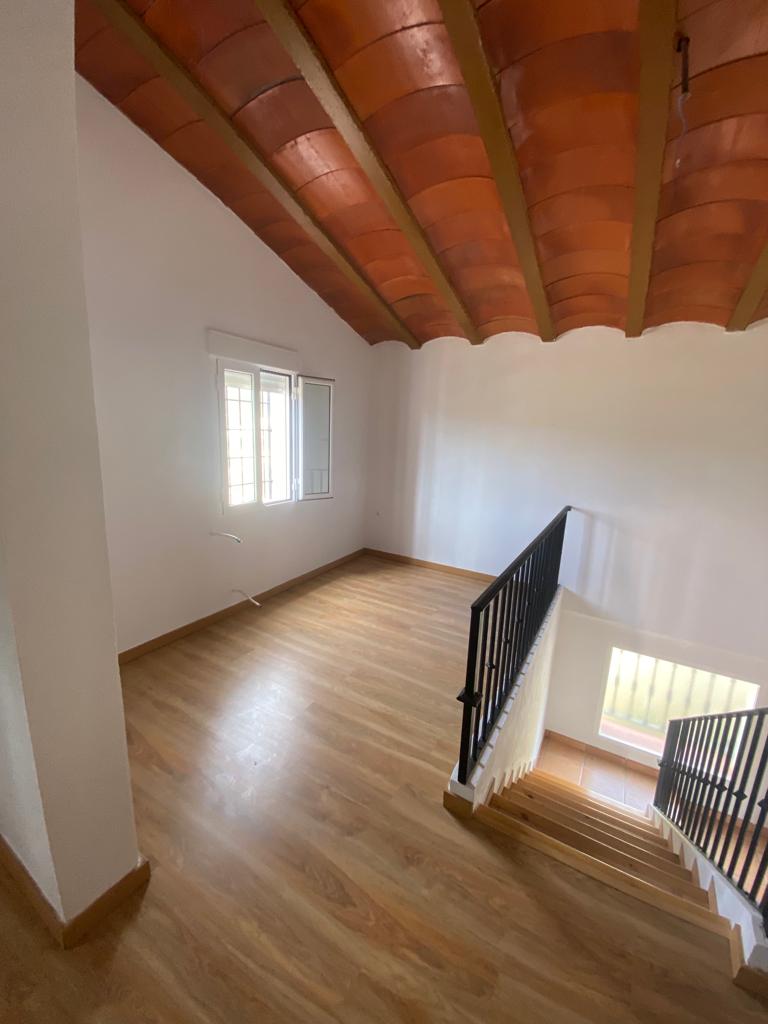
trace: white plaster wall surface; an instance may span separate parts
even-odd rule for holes
[[[233,587],[254,594],[362,547],[371,349],[224,205],[85,82],[78,80],[81,198],[86,279],[113,588],[120,649],[125,649],[241,600]],[[221,513],[217,399],[212,358],[205,352],[207,327],[300,351],[302,372],[337,379],[334,407],[334,499],[269,507],[249,506]],[[242,546],[208,535],[212,529],[233,532],[243,537]]]
[[[652,331],[630,342],[608,328],[583,329],[547,346],[527,336],[499,336],[478,349],[453,340],[434,341],[415,354],[392,342],[375,347],[367,522],[371,547],[492,573],[499,572],[565,503],[578,507],[569,519],[561,579],[567,588],[553,667],[546,727],[652,765],[656,758],[599,736],[598,726],[612,645],[761,683],[760,704],[768,703],[768,546],[765,533],[768,511],[768,323],[736,336],[706,325],[678,324]]]
[[[138,863],[114,633],[83,277],[77,182],[72,3],[42,0],[34,4],[5,4],[0,42],[0,121],[4,143],[0,172],[0,314],[3,319],[0,352],[0,541],[3,545],[4,605],[2,676],[4,723],[16,752],[10,799],[5,788],[0,826],[63,917],[71,918]],[[41,836],[41,806],[49,848],[46,852]],[[52,861],[58,893],[53,893]]]
[[[565,503],[580,509],[570,519],[561,581],[576,595],[579,611],[625,627],[764,661],[768,656],[766,586],[768,557],[764,526],[768,520],[768,323],[736,336],[705,325],[679,324],[657,329],[632,342],[607,328],[583,329],[547,346],[527,336],[499,336],[478,349],[451,339],[432,342],[416,353],[394,343],[375,346],[368,512],[370,545],[429,560],[498,573]]]

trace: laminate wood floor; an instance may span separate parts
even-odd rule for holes
[[[153,863],[153,881],[82,946],[66,953],[56,950],[8,878],[0,872],[0,1020],[5,1024],[247,1024],[398,1024],[513,1024],[737,1023],[766,1020],[762,1007],[729,981],[727,941],[663,914],[514,842],[457,821],[441,807],[441,795],[456,755],[468,607],[483,585],[464,578],[364,557],[134,662],[122,672],[140,847]]]

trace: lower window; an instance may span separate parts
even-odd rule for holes
[[[662,755],[668,722],[677,718],[751,709],[756,706],[759,689],[757,684],[613,647],[599,732],[603,736],[651,753]]]

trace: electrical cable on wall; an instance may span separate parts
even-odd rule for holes
[[[210,531],[210,536],[218,536],[230,539],[236,543],[242,544],[242,538],[232,533],[217,531]],[[243,590],[237,588],[233,588],[232,593],[240,594],[242,596],[253,605],[260,608],[261,604]]]

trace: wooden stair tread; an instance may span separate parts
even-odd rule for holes
[[[572,813],[582,814],[611,825],[622,828],[634,835],[663,846],[664,840],[650,823],[645,827],[641,827],[605,808],[583,803],[570,799],[567,794],[563,795],[548,788],[543,787],[535,782],[528,783],[526,779],[526,784],[534,792],[538,793],[541,797],[557,803],[561,806],[569,808]]]
[[[535,770],[525,777],[525,782],[551,794],[564,802],[580,807],[591,807],[597,812],[610,815],[611,818],[618,818],[635,828],[651,833],[656,831],[648,818],[626,806],[610,800],[581,787],[563,786],[553,777],[547,777]]]
[[[534,779],[566,793],[577,799],[583,799],[616,812],[640,824],[649,825],[649,820],[645,813],[624,803],[571,781],[542,771],[534,768],[525,778]]]
[[[643,821],[648,821],[643,812],[633,808],[626,804],[560,776],[551,773],[535,767],[530,773],[528,777],[534,776],[547,781],[576,794],[587,795],[635,817]]]
[[[477,807],[474,817],[485,826],[515,839],[554,858],[595,879],[686,921],[696,924],[708,930],[727,937],[730,933],[730,923],[724,918],[712,912],[706,903],[696,902],[663,889],[616,866],[605,862],[533,827],[525,822],[488,805]]]
[[[546,818],[541,814],[514,806],[506,807],[498,797],[492,797],[491,808],[508,819],[522,822],[542,833],[590,856],[594,859],[620,869],[661,889],[703,906],[708,906],[708,895],[692,882],[689,871],[683,877],[673,873],[675,866],[670,864],[666,869],[643,860],[641,851],[636,855],[627,853],[607,842],[602,841],[579,830]]]
[[[636,856],[647,863],[668,871],[673,875],[691,881],[691,872],[681,864],[678,855],[668,848],[645,840],[576,814],[572,815],[560,810],[557,806],[524,791],[522,787],[513,787],[503,793],[492,798],[491,804],[512,813],[517,809],[578,831],[632,856]]]
[[[526,778],[503,790],[505,796],[517,791],[525,794],[542,805],[574,820],[583,821],[591,826],[600,828],[617,837],[652,849],[660,856],[673,860],[679,859],[662,835],[655,830],[638,829],[623,819],[611,816],[607,811],[598,812],[590,808],[584,808],[559,799],[558,794],[544,790],[534,785],[529,785]]]

